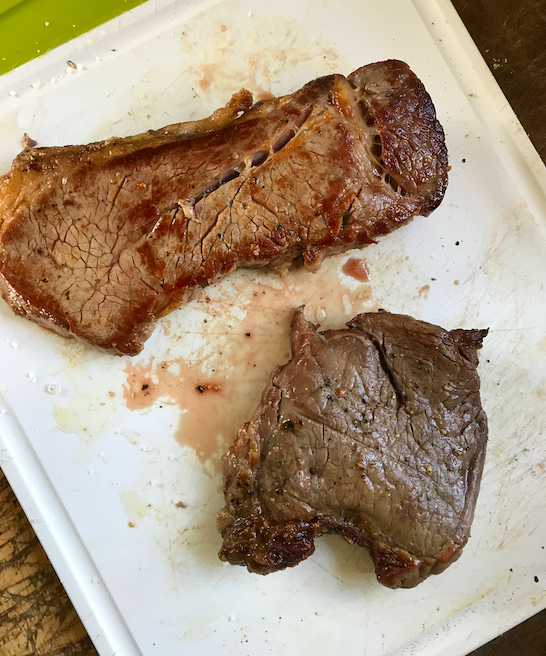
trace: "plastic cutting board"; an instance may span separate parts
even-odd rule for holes
[[[289,93],[314,77],[331,72],[347,73],[366,63],[392,57],[406,60],[428,88],[446,133],[452,168],[447,196],[439,209],[360,252],[331,257],[316,276],[297,270],[281,280],[261,272],[235,272],[162,321],[140,355],[133,359],[112,357],[50,334],[14,315],[0,303],[0,462],[76,607],[101,656],[240,654],[395,654],[462,655],[546,606],[545,528],[546,462],[544,400],[546,396],[546,236],[545,169],[450,4],[444,1],[282,0],[272,3],[243,0],[158,2],[144,4],[0,78],[0,169],[7,172],[25,131],[41,145],[82,143],[206,116],[244,85],[257,95]],[[367,554],[335,537],[319,539],[315,555],[294,569],[263,578],[219,562],[215,514],[222,504],[217,458],[256,405],[272,367],[288,358],[288,325],[292,309],[305,302],[307,316],[328,328],[340,325],[359,312],[381,307],[453,328],[491,328],[481,354],[482,397],[490,422],[489,451],[471,539],[458,563],[412,590],[391,591],[377,584]],[[340,272],[349,256],[365,257],[371,281],[362,284]],[[215,380],[221,394],[196,396],[195,384]],[[157,392],[153,399],[141,394],[147,380]]]

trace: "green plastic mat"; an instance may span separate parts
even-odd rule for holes
[[[0,0],[0,75],[78,36],[144,2],[144,0]]]

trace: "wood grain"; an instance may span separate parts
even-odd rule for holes
[[[0,655],[5,656],[98,656],[68,597],[10,487],[3,473],[0,470]]]
[[[98,656],[22,510],[2,473],[0,474],[0,656]],[[542,158],[546,161],[546,0],[453,0],[454,5]],[[516,628],[474,652],[471,656],[544,656],[546,652],[546,612],[542,612]]]
[[[542,159],[546,161],[546,0],[452,0],[453,5],[458,12],[488,65]]]
[[[498,637],[472,653],[468,656],[545,656],[546,652],[546,610],[534,616],[508,632]]]

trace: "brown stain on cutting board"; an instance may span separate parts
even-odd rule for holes
[[[544,378],[543,378],[540,383],[536,386],[534,392],[536,396],[540,399],[546,399],[546,379]]]
[[[430,284],[426,284],[419,288],[419,289],[415,298],[422,298],[426,299],[428,298],[428,294],[430,290]]]
[[[212,320],[222,316],[226,305],[238,306],[246,310],[248,321],[262,323],[269,333],[266,338],[269,343],[272,333],[276,333],[280,315],[286,314],[291,317],[295,309],[302,305],[306,306],[306,318],[326,328],[338,328],[360,311],[373,311],[369,303],[373,295],[372,285],[357,285],[354,289],[346,285],[340,280],[339,272],[344,270],[339,258],[334,257],[325,259],[317,273],[311,273],[297,264],[281,275],[274,275],[267,271],[257,272],[252,278],[232,279],[233,291],[232,295],[233,301],[229,301],[223,294],[221,298],[202,290],[196,290],[194,298],[198,304],[208,305]],[[289,338],[285,323],[283,324],[284,340]],[[363,268],[359,265],[360,274]],[[361,261],[365,269],[365,261]]]
[[[127,377],[123,390],[123,395],[127,408],[132,411],[141,411],[154,407],[159,412],[164,405],[176,405],[179,409],[179,420],[173,436],[179,444],[191,448],[203,464],[207,461],[218,461],[226,446],[226,441],[236,429],[231,418],[230,407],[230,399],[233,392],[233,386],[230,381],[220,376],[206,376],[201,373],[198,366],[188,364],[181,358],[158,361],[152,356],[148,361],[128,362],[124,370]]]
[[[210,21],[207,9],[197,13],[185,22],[180,43],[181,51],[187,53],[192,52],[192,59],[198,63],[189,66],[185,72],[185,77],[196,79],[200,93],[212,94],[225,99],[242,86],[251,91],[257,100],[264,99],[283,71],[305,62],[319,63],[324,74],[350,69],[350,65],[341,58],[337,52],[317,42],[305,29],[304,25],[270,15],[265,18],[255,11],[244,16],[244,29],[237,18],[242,18],[241,3],[227,1],[220,6],[217,21]],[[237,48],[243,38],[247,45],[246,55],[240,56]]]
[[[355,279],[360,282],[368,282],[370,278],[365,259],[357,258],[349,258],[342,267],[341,270],[344,274]]]

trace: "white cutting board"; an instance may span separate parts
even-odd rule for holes
[[[365,250],[330,258],[316,276],[299,270],[282,279],[261,273],[238,272],[197,295],[193,302],[161,321],[142,354],[132,359],[112,357],[51,334],[15,316],[0,303],[0,462],[102,656],[238,654],[399,654],[462,655],[546,606],[545,549],[546,461],[544,400],[546,396],[546,202],[541,190],[546,172],[448,2],[405,0],[205,1],[149,3],[0,78],[0,170],[7,171],[25,131],[41,145],[80,143],[206,116],[243,85],[256,93],[287,94],[321,73],[348,72],[370,62],[393,57],[406,60],[429,89],[446,132],[452,171],[442,207]],[[359,312],[381,307],[451,327],[490,328],[481,356],[482,398],[490,420],[489,451],[471,539],[458,563],[412,590],[389,590],[377,584],[367,554],[333,536],[318,541],[316,555],[294,569],[263,578],[221,563],[216,556],[220,543],[214,516],[222,505],[218,459],[238,427],[253,412],[272,367],[288,358],[288,326],[292,309],[304,301],[308,317],[328,328],[340,325]],[[366,257],[371,282],[361,283],[340,273],[348,256]],[[219,386],[219,391],[196,392],[198,384]]]

